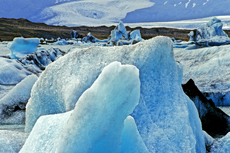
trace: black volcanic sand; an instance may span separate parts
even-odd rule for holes
[[[63,38],[70,38],[70,31],[75,30],[79,33],[84,36],[86,36],[88,32],[91,32],[96,38],[101,39],[107,39],[110,34],[111,30],[112,30],[116,27],[114,26],[108,27],[104,26],[96,27],[89,27],[83,26],[77,27],[55,26],[45,25],[47,24],[41,23],[35,23],[28,21],[30,20],[22,19],[12,19],[0,18],[0,41],[12,41],[14,37],[18,37],[22,36],[26,38],[36,37],[41,38],[49,38],[47,39],[60,37]],[[134,28],[126,27],[127,31],[132,31],[136,29],[140,29],[142,37],[142,38],[147,39],[149,39],[153,37],[161,35],[166,36],[173,37],[177,39],[188,41],[189,39],[188,33],[192,30],[179,29],[171,28],[144,28],[138,27]]]

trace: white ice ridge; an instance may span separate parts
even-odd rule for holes
[[[138,105],[132,114],[134,118],[141,136],[145,144],[150,152],[158,151],[161,152],[169,151],[182,153],[189,150],[192,152],[204,152],[205,148],[203,134],[199,118],[198,113],[193,103],[184,93],[181,86],[182,78],[183,74],[181,65],[177,64],[174,58],[172,43],[171,39],[167,37],[157,37],[152,39],[144,41],[134,45],[119,47],[93,47],[74,51],[62,57],[47,67],[33,87],[30,100],[27,105],[26,112],[26,132],[31,131],[35,123],[40,116],[45,115],[65,112],[74,109],[76,103],[85,90],[89,88],[97,78],[104,67],[115,61],[119,61],[123,64],[135,65],[139,69],[141,85],[141,97]]]

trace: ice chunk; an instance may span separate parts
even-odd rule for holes
[[[37,49],[38,44],[39,46],[40,40],[37,38],[24,38],[18,37],[20,38],[14,38],[13,42],[12,43],[8,45],[8,49],[9,48],[11,52],[10,56],[12,59],[16,59],[21,58],[28,54],[35,52]]]
[[[120,22],[116,27],[114,30],[112,30],[110,35],[108,39],[108,41],[112,41],[111,42],[115,41],[115,42],[120,40],[121,39],[128,39],[128,37],[126,29],[122,21],[120,21]]]
[[[133,117],[129,116],[125,119],[124,123],[124,127],[122,131],[122,144],[121,153],[148,153],[148,150],[145,145],[141,137],[140,136],[138,131],[134,120]]]
[[[96,42],[96,38],[89,32],[86,37],[85,36],[82,40],[85,42],[94,42],[92,43]]]
[[[197,110],[193,102],[185,95],[181,86],[182,74],[182,67],[175,62],[171,38],[165,37],[157,37],[152,39],[144,41],[134,45],[119,47],[95,47],[74,51],[66,55],[47,67],[33,87],[30,100],[27,105],[26,118],[26,131],[30,132],[36,121],[40,116],[49,114],[60,113],[73,109],[74,104],[78,101],[79,96],[74,96],[81,94],[92,85],[101,72],[103,68],[112,62],[117,61],[126,64],[134,65],[140,70],[141,92],[141,97],[138,105],[132,114],[135,120],[139,132],[145,144],[150,152],[158,151],[159,152],[165,152],[169,151],[176,152],[187,152],[188,150],[192,152],[205,152],[205,146],[203,134],[200,121]],[[71,98],[65,99],[68,92],[77,93]],[[70,84],[75,84],[76,88],[69,88]]]
[[[3,58],[0,57],[0,84],[3,85],[13,85],[18,83],[22,80],[27,76],[32,74],[32,73],[25,69],[20,63],[15,60]]]
[[[218,46],[223,44],[230,43],[230,39],[229,39],[227,34],[222,30],[223,24],[220,20],[215,17],[213,19],[206,24],[206,26],[202,27],[199,28],[193,31],[192,31],[188,34],[190,37],[190,41],[195,41],[196,43],[196,44],[207,47],[208,46]]]
[[[134,41],[138,42],[144,40],[141,37],[140,30],[138,29],[131,32],[130,31],[126,31],[126,29],[122,21],[121,23],[120,21],[119,25],[116,26],[114,30],[112,30],[110,36],[108,38],[108,42],[109,42],[114,45],[115,43],[118,46],[133,44],[134,44],[133,41]]]
[[[140,31],[139,29],[135,30],[130,33],[129,39],[138,41],[142,41],[143,40],[141,36]]]
[[[12,131],[0,130],[0,152],[3,153],[18,153],[22,147],[25,142],[27,137],[28,137],[29,134],[21,132]]]
[[[128,149],[130,153],[134,150],[139,153],[148,152],[136,128],[135,122],[132,117],[127,118],[124,124],[125,118],[130,114],[138,103],[140,94],[140,88],[139,73],[138,69],[130,65],[122,65],[118,62],[114,62],[104,68],[98,78],[89,89],[85,91],[78,101],[74,110],[70,112],[62,114],[46,116],[42,117],[38,120],[29,137],[22,149],[21,152],[25,152],[29,150],[31,152],[37,152],[38,150],[42,152],[55,152],[57,147],[57,152],[97,152],[104,153],[120,152],[122,145],[122,149],[125,153]],[[62,131],[62,135],[60,136],[61,131]],[[57,143],[58,138],[59,138],[59,142]],[[124,131],[122,132],[124,126]]]
[[[137,68],[133,66],[129,65],[122,65],[118,62],[113,62],[104,68],[102,72],[92,86],[83,93],[76,104],[75,108],[63,130],[60,139],[57,151],[57,153],[74,152],[90,152],[111,153],[120,152],[121,146],[121,135],[124,124],[124,121],[127,116],[133,112],[133,110],[138,103],[140,94],[140,89],[139,72]]]
[[[31,76],[28,76],[14,87],[10,92],[1,99],[0,100],[0,123],[25,123],[25,107],[30,97],[31,90],[33,85],[37,79],[38,77],[34,75],[29,75]]]

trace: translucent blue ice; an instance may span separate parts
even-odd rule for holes
[[[167,37],[158,37],[141,42],[135,45],[119,47],[95,47],[74,51],[61,58],[47,67],[33,87],[26,114],[27,119],[26,124],[26,131],[31,131],[37,119],[43,115],[59,113],[74,109],[75,104],[84,91],[89,88],[98,77],[104,67],[117,60],[123,64],[129,64],[134,65],[139,69],[141,86],[139,103],[132,114],[137,126],[137,128],[145,144],[150,152],[175,152],[179,153],[190,152],[205,152],[205,144],[200,120],[196,108],[193,103],[184,93],[181,86],[182,78],[183,74],[181,65],[177,64],[174,58],[172,43],[171,39]]]

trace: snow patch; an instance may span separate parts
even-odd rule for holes
[[[189,4],[191,1],[192,0],[190,0],[186,3],[185,4],[185,8],[187,8]]]
[[[196,3],[193,3],[193,9],[196,5]]]

